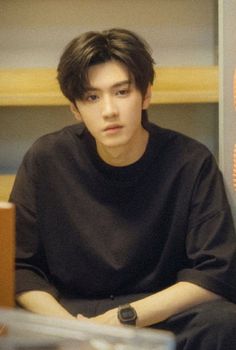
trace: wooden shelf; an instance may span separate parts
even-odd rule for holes
[[[14,182],[15,176],[16,175],[10,174],[6,175],[0,175],[0,201],[8,201],[9,196]]]
[[[66,105],[68,102],[61,93],[56,78],[56,70],[51,68],[27,68],[23,69],[8,69],[0,70],[0,106],[41,106]]]
[[[218,66],[201,66],[199,67],[161,67],[156,69],[156,79],[153,87],[152,104],[192,103],[211,103],[218,102]],[[17,69],[0,69],[0,106],[59,106],[68,105],[68,100],[61,94],[56,77],[56,70],[53,68],[21,68]]]
[[[214,103],[218,102],[218,66],[204,66],[202,67],[168,67],[158,68],[156,71],[156,77],[152,94],[152,103],[155,104],[194,103]]]

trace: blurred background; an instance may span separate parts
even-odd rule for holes
[[[0,0],[0,68],[56,67],[60,56],[64,47],[71,39],[85,31],[92,30],[100,30],[113,27],[122,27],[133,30],[146,39],[152,48],[157,67],[168,66],[208,66],[218,64],[218,10],[217,1],[213,0],[66,0]],[[35,139],[41,135],[75,122],[67,106],[26,106],[22,107],[14,106],[0,106],[0,173],[15,173],[26,151]],[[150,119],[162,126],[180,131],[203,142],[208,146],[218,159],[218,103],[171,104],[152,105],[149,112]]]

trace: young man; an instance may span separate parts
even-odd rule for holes
[[[214,159],[205,146],[181,134],[161,128],[148,122],[146,110],[149,106],[154,75],[153,62],[147,44],[132,32],[121,29],[112,29],[104,32],[88,32],[73,40],[65,49],[58,67],[58,79],[64,95],[70,100],[72,111],[77,119],[82,122],[42,137],[28,151],[18,172],[10,200],[17,205],[17,254],[16,287],[17,301],[22,307],[37,313],[68,318],[89,319],[94,322],[115,325],[133,324],[140,328],[148,326],[173,331],[177,336],[178,349],[192,350],[236,349],[236,241],[230,209],[226,198],[221,175]]]

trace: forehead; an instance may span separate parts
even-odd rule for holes
[[[88,78],[88,88],[98,89],[102,89],[111,87],[116,85],[120,83],[130,83],[131,79],[131,75],[128,71],[127,67],[119,61],[112,60],[104,63],[96,64],[90,67],[89,67],[87,76]]]

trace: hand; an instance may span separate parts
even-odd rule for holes
[[[89,318],[84,316],[81,314],[77,314],[76,319],[80,321],[81,321],[85,322],[83,321],[89,321]]]
[[[123,326],[119,321],[117,317],[117,309],[112,309],[100,315],[94,317],[88,318],[85,317],[79,314],[78,316],[77,314],[77,319],[82,321],[86,321],[93,322],[99,324],[109,325],[114,326],[122,326],[123,328],[124,324]]]

